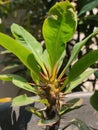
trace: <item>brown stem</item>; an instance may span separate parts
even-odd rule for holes
[[[59,122],[57,122],[57,123],[51,126],[47,126],[46,129],[47,130],[58,130],[59,128]]]
[[[48,120],[52,120],[58,113],[56,107],[52,106],[48,108],[47,108],[45,112],[46,112],[46,117]],[[49,126],[46,126],[46,130],[58,130],[60,122],[60,118],[59,120],[56,120],[58,121],[53,124]]]

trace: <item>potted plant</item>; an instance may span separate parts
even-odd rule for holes
[[[96,71],[95,69],[87,69],[98,60],[98,50],[91,51],[73,64],[72,64],[81,49],[92,36],[98,34],[98,30],[94,31],[92,34],[87,37],[82,41],[75,44],[71,51],[71,55],[68,61],[64,67],[62,65],[64,61],[64,57],[66,57],[66,46],[74,34],[76,30],[77,24],[77,15],[74,6],[67,0],[66,1],[57,3],[49,10],[48,15],[43,24],[42,31],[46,47],[47,48],[43,49],[42,45],[28,32],[22,27],[16,24],[12,24],[11,29],[13,35],[15,39],[12,38],[0,32],[0,45],[7,49],[17,56],[20,60],[28,69],[32,79],[32,83],[30,83],[25,79],[19,75],[11,74],[1,74],[0,79],[6,81],[11,81],[15,85],[20,88],[24,89],[34,94],[32,97],[29,97],[25,94],[12,99],[11,97],[10,101],[12,102],[12,106],[23,106],[27,105],[25,109],[37,115],[40,118],[39,125],[46,126],[45,130],[58,130],[59,128],[61,116],[66,113],[81,106],[81,99],[73,99],[69,101],[63,102],[63,98],[69,93],[78,85],[85,79],[90,75]],[[29,106],[29,105],[36,102],[44,104],[44,109],[38,109],[33,106]],[[1,97],[0,101],[3,102],[9,101],[8,98],[2,99]]]

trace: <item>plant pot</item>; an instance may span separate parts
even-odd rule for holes
[[[33,113],[33,115],[29,112],[25,110],[25,107],[20,107],[22,108],[17,107],[13,108],[13,111],[10,105],[10,102],[8,106],[8,104],[5,104],[5,107],[3,106],[4,104],[0,104],[0,116],[2,119],[1,114],[2,113],[4,113],[5,115],[3,118],[3,123],[0,122],[0,126],[2,124],[6,126],[6,128],[0,129],[1,130],[34,130],[34,129],[38,130],[42,130],[44,128],[42,127],[37,125],[37,124],[39,120],[38,116],[37,118]],[[94,93],[90,92],[88,93],[80,92],[76,92],[78,93],[73,93],[66,96],[65,99],[65,100],[69,101],[68,100],[75,98],[82,98],[83,100],[83,106],[78,109],[72,111],[66,114],[62,117],[61,122],[60,129],[58,130],[62,130],[61,128],[68,124],[70,120],[77,118],[83,121],[89,126],[96,128],[98,128],[98,114],[92,107],[89,102],[89,100],[90,96]],[[73,125],[69,126],[71,127],[66,128],[66,130],[78,130],[78,128],[77,128]],[[12,116],[13,118],[14,123],[12,124],[11,125],[12,121],[11,123],[6,123],[11,121],[8,120],[12,120]],[[43,107],[39,104],[34,104],[38,106],[36,107]],[[7,113],[7,115],[5,114]],[[9,128],[8,126],[9,124]]]

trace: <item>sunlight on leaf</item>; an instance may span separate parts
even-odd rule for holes
[[[48,13],[48,17],[45,20],[43,26],[43,31],[42,29],[43,36],[45,40],[46,47],[49,54],[52,68],[53,68],[59,59],[63,52],[65,48],[65,43],[67,43],[72,37],[76,29],[77,23],[77,18],[76,14],[75,9],[69,1],[64,1],[66,2],[61,2],[57,3],[50,9]]]
[[[30,104],[37,102],[39,102],[49,105],[49,104],[47,100],[48,99],[40,99],[39,96],[27,97],[27,95],[25,94],[23,95],[19,95],[21,96],[15,97],[12,101],[12,106],[22,106]]]

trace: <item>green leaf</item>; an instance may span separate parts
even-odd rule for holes
[[[91,96],[90,101],[90,102],[94,109],[98,111],[98,90],[95,90],[94,94]]]
[[[38,125],[43,126],[50,126],[54,124],[59,121],[59,116],[57,115],[55,115],[53,119],[49,120],[41,119],[38,124]]]
[[[26,107],[26,111],[27,110],[33,113],[39,117],[42,118],[43,116],[43,115],[37,108],[31,107]]]
[[[82,121],[78,119],[74,119],[70,122],[79,128],[79,130],[90,130],[90,128]]]
[[[76,98],[74,99],[70,99],[72,100],[67,101],[65,105],[63,105],[59,113],[60,116],[71,111],[75,109],[77,109],[82,105],[83,101],[82,99]]]
[[[98,78],[98,71],[97,69],[94,73],[95,76],[97,80]]]
[[[86,38],[82,41],[75,44],[71,52],[71,56],[67,64],[62,72],[59,77],[60,78],[64,75],[66,71],[71,64],[73,60],[74,60],[81,49],[91,37],[97,34],[98,34],[98,29],[96,30]]]
[[[95,31],[82,41],[75,44],[75,45],[72,50],[70,59],[69,60],[66,66],[66,70],[67,69],[77,55],[81,49],[87,42],[90,38],[97,34],[98,34],[98,29]]]
[[[30,92],[32,92],[36,94],[37,94],[37,87],[33,87],[30,85],[28,83],[23,77],[13,74],[4,74],[0,75],[0,80],[9,81],[10,81],[15,85],[20,88],[21,88]]]
[[[27,95],[25,94],[23,95],[19,95],[21,96],[15,97],[12,101],[12,106],[22,106],[30,104],[36,102],[40,102],[46,104],[48,104],[48,101],[45,99],[40,99],[39,96],[27,97]]]
[[[11,30],[13,34],[16,39],[17,40],[21,43],[22,43],[29,48],[32,52],[36,60],[42,68],[44,70],[45,72],[45,70],[44,66],[40,57],[41,57],[43,49],[40,43],[28,32],[22,27],[14,23],[13,25],[12,23]]]
[[[80,16],[86,12],[89,11],[94,8],[98,6],[98,0],[92,0],[94,1],[90,2],[84,6],[82,8],[80,11],[78,16]]]
[[[18,68],[19,66],[19,64],[11,64],[13,65],[9,65],[3,68],[2,71],[10,70],[11,69]]]
[[[87,18],[87,20],[91,20],[95,22],[98,22],[98,14],[94,15],[89,15]]]
[[[47,51],[46,49],[43,53],[42,58],[44,64],[47,69],[48,72],[51,76],[52,68],[51,70],[51,65],[48,52]],[[66,51],[64,51],[61,56],[57,62],[57,65],[56,68],[58,72],[62,64],[64,58],[66,54]]]
[[[98,50],[94,50],[96,51],[92,51],[85,55],[74,64],[71,69],[68,75],[68,76],[65,81],[62,87],[61,86],[61,90],[65,88],[68,83],[69,83],[76,78],[82,73],[90,66],[96,62],[97,60],[98,62]]]
[[[22,106],[30,104],[36,102],[34,101],[38,101],[38,98],[37,100],[35,99],[32,98],[34,97],[30,98],[32,97],[27,97],[26,93],[25,95],[21,95],[17,97],[15,97],[12,101],[12,106]]]
[[[66,51],[65,49],[61,56],[57,62],[57,71],[59,71],[59,70],[62,65],[64,59],[66,55]]]
[[[10,37],[2,33],[0,33],[0,45],[7,49],[17,56],[28,69],[32,70],[35,75],[37,75],[36,78],[37,76],[37,80],[39,80],[39,67],[35,59],[33,53],[32,55],[32,51],[22,44],[16,41]]]
[[[87,79],[92,73],[94,73],[95,70],[91,69],[92,70],[88,70],[84,72],[70,83],[68,87],[66,89],[64,93],[70,93],[72,89],[73,89],[77,86],[83,82],[83,80]]]
[[[45,49],[41,57],[45,67],[46,67],[49,74],[51,74],[51,65],[49,55],[46,49]]]
[[[69,41],[72,37],[75,31],[77,23],[76,13],[74,8],[68,0],[64,2],[62,2],[56,3],[49,11],[47,19],[44,21],[43,28],[43,34],[45,41],[46,47],[49,54],[52,68],[53,68],[58,60],[61,56],[64,51],[65,47],[65,43]]]

